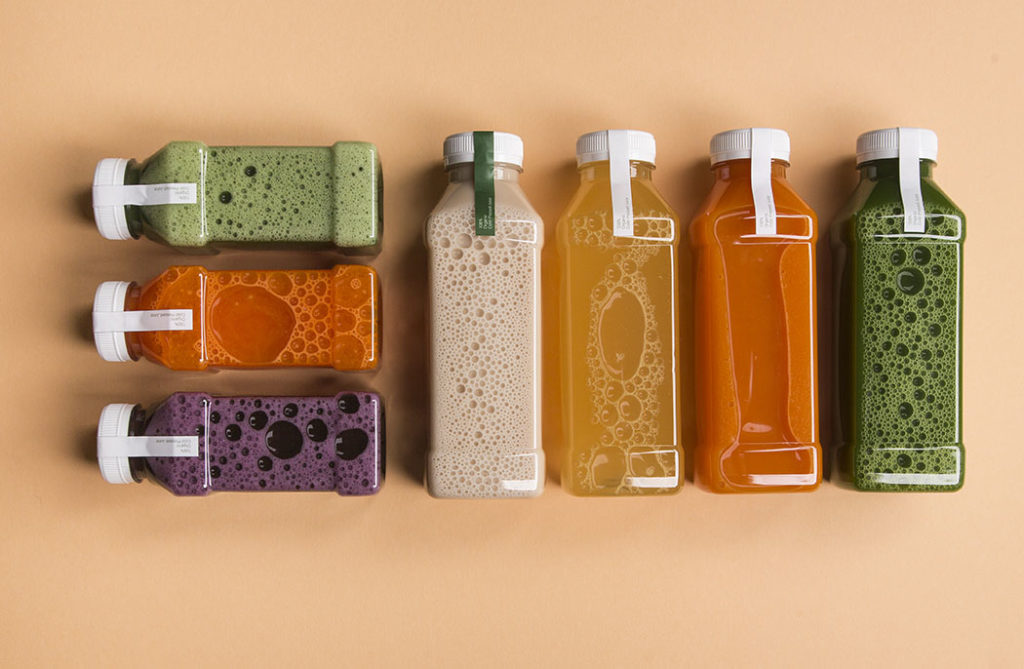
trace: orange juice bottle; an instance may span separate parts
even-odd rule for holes
[[[697,401],[697,438],[695,472],[698,480],[715,492],[795,491],[815,489],[821,480],[821,452],[818,429],[816,342],[815,253],[818,221],[814,212],[793,190],[786,178],[790,149],[789,137],[783,130],[750,128],[717,134],[710,143],[715,183],[690,228],[695,274],[695,393]]]
[[[564,438],[562,484],[572,494],[601,496],[666,494],[677,491],[682,481],[679,361],[678,218],[652,184],[656,144],[650,133],[612,129],[583,135],[577,142],[577,162],[582,183],[558,223],[563,424]]]
[[[211,271],[199,266],[173,266],[146,285],[115,281],[102,283],[96,291],[93,309],[93,326],[96,348],[105,360],[124,362],[143,357],[175,370],[201,370],[220,367],[260,367],[329,366],[341,370],[362,370],[377,367],[380,352],[379,293],[378,277],[371,267],[353,265],[324,270],[256,271]]]

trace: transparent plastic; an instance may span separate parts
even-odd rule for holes
[[[431,438],[426,471],[426,487],[436,497],[532,497],[542,493],[546,461],[541,446],[540,257],[544,236],[542,220],[529,203],[519,185],[520,167],[503,163],[495,164],[495,236],[475,236],[473,163],[462,163],[449,167],[449,186],[425,223],[425,238],[429,259],[431,382]]]
[[[383,407],[378,394],[345,392],[332,397],[215,397],[203,393],[177,392],[148,412],[137,406],[132,414],[129,436],[199,436],[199,457],[130,457],[132,478],[137,482],[147,477],[179,496],[202,496],[214,491],[334,491],[342,495],[366,495],[376,493],[384,480],[385,462]]]
[[[578,169],[582,183],[558,223],[557,236],[560,275],[561,367],[563,446],[562,486],[572,494],[588,496],[656,495],[677,492],[683,480],[679,364],[678,218],[655,188],[652,179],[653,165],[635,161],[630,163],[634,219],[634,238],[614,237],[608,160],[582,164]]]
[[[689,229],[694,256],[695,391],[697,408],[697,438],[695,474],[698,481],[712,491],[724,493],[813,490],[821,482],[822,466],[817,395],[815,245],[817,237],[817,216],[789,185],[784,161],[771,161],[771,179],[777,214],[777,234],[756,236],[749,158],[720,162],[713,167],[715,183]]]
[[[132,285],[125,300],[125,311],[142,310],[192,309],[194,329],[186,331],[125,332],[131,359],[145,358],[176,370],[199,370],[222,367],[331,367],[344,371],[375,369],[379,361],[380,343],[379,281],[373,268],[359,265],[340,265],[328,270],[247,271],[211,271],[199,266],[173,266],[144,286]]]
[[[125,173],[125,184],[198,183],[199,202],[195,204],[125,206],[125,214],[132,237],[144,236],[184,251],[209,253],[219,248],[242,246],[284,247],[288,246],[333,247],[352,253],[373,253],[379,249],[382,219],[381,201],[382,183],[380,163],[376,146],[362,142],[339,142],[330,147],[209,147],[199,142],[173,142],[142,163],[130,161]]]
[[[860,166],[860,182],[834,228],[833,238],[839,289],[837,314],[839,399],[839,448],[837,460],[842,478],[862,490],[897,491],[956,491],[964,482],[964,449],[962,427],[962,351],[964,214],[932,180],[933,162],[921,160],[921,187],[926,217],[924,234],[904,233],[897,158],[866,162]]]

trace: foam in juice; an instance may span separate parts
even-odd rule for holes
[[[563,449],[562,485],[576,495],[649,495],[675,492],[682,483],[679,358],[678,218],[652,184],[656,143],[648,132],[616,130],[584,134],[576,144],[581,185],[557,224],[560,280],[560,318]]]
[[[143,286],[126,282],[105,282],[97,288],[93,309],[94,340],[102,358],[112,361],[130,361],[143,357],[176,370],[199,370],[222,367],[264,367],[327,366],[350,371],[376,368],[380,358],[379,283],[373,268],[359,265],[340,265],[328,270],[246,271],[211,271],[199,266],[174,266]]]
[[[837,460],[842,476],[864,491],[955,491],[963,485],[965,451],[962,434],[962,350],[964,214],[937,185],[932,176],[937,157],[937,137],[932,131],[916,128],[893,128],[866,133],[857,140],[857,154],[860,182],[833,230],[840,290],[838,299],[840,448]]]
[[[97,436],[98,460],[103,477],[110,483],[133,483],[148,477],[178,496],[202,496],[214,491],[334,491],[342,495],[366,495],[378,492],[384,476],[384,443],[383,410],[380,398],[375,393],[347,392],[331,397],[281,397],[273,396],[223,397],[189,392],[174,394],[148,412],[132,404],[110,404],[101,413]]]
[[[540,439],[540,258],[544,225],[525,197],[518,182],[523,156],[523,141],[513,134],[497,133],[461,133],[445,139],[445,163],[451,183],[427,220],[425,237],[429,258],[431,392],[431,436],[425,480],[430,494],[439,497],[529,497],[542,493],[545,468]],[[489,142],[491,164],[480,167],[479,141]],[[484,215],[487,204],[478,199],[482,189],[493,210]]]
[[[126,159],[105,159],[99,162],[94,177],[93,194],[94,214],[101,233],[109,239],[129,239],[145,236],[182,250],[208,252],[225,247],[282,246],[335,247],[348,252],[374,252],[379,245],[381,228],[381,170],[376,146],[362,142],[340,142],[328,147],[296,147],[208,146],[199,142],[172,142],[142,163]]]

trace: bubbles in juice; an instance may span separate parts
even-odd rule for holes
[[[434,213],[428,223],[428,243],[430,250],[433,397],[432,446],[428,459],[427,484],[432,494],[443,497],[506,497],[531,496],[540,492],[545,464],[539,441],[539,239],[541,224],[532,211],[496,206],[496,236],[474,236],[474,207],[457,207]]]

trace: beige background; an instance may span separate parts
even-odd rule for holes
[[[1018,2],[656,3],[539,2],[323,3],[58,3],[9,0],[0,5],[0,176],[3,401],[0,405],[0,665],[275,664],[291,660],[334,666],[423,663],[431,666],[624,665],[1010,664],[1022,662],[1022,448],[1017,432],[1021,400],[1019,272],[1024,226],[1011,216],[1020,187],[1024,10]],[[932,127],[940,136],[939,182],[968,213],[965,367],[967,485],[954,495],[870,495],[826,485],[812,495],[718,497],[691,484],[672,499],[572,499],[552,479],[538,501],[447,502],[430,499],[420,485],[425,436],[422,221],[444,188],[440,140],[450,132],[491,128],[519,132],[526,142],[525,189],[551,229],[575,187],[573,143],[579,133],[612,126],[652,130],[659,144],[657,184],[686,220],[710,185],[706,151],[711,133],[736,126],[767,125],[789,129],[793,144],[792,182],[827,222],[854,185],[853,141],[860,131],[899,124]],[[212,268],[330,266],[332,254],[242,253],[190,259],[149,242],[105,242],[90,224],[88,191],[95,160],[108,155],[145,158],[171,139],[197,139],[212,144],[328,144],[341,138],[376,141],[384,159],[386,246],[374,263],[384,280],[386,336],[382,370],[366,377],[294,370],[177,375],[147,363],[100,362],[86,333],[93,290],[101,279],[148,279],[169,264],[196,261]],[[116,487],[102,482],[92,456],[94,420],[108,401],[153,403],[174,390],[250,393],[328,393],[364,386],[384,392],[389,408],[389,477],[380,496],[347,500],[330,494],[242,494],[178,500],[154,484]]]

